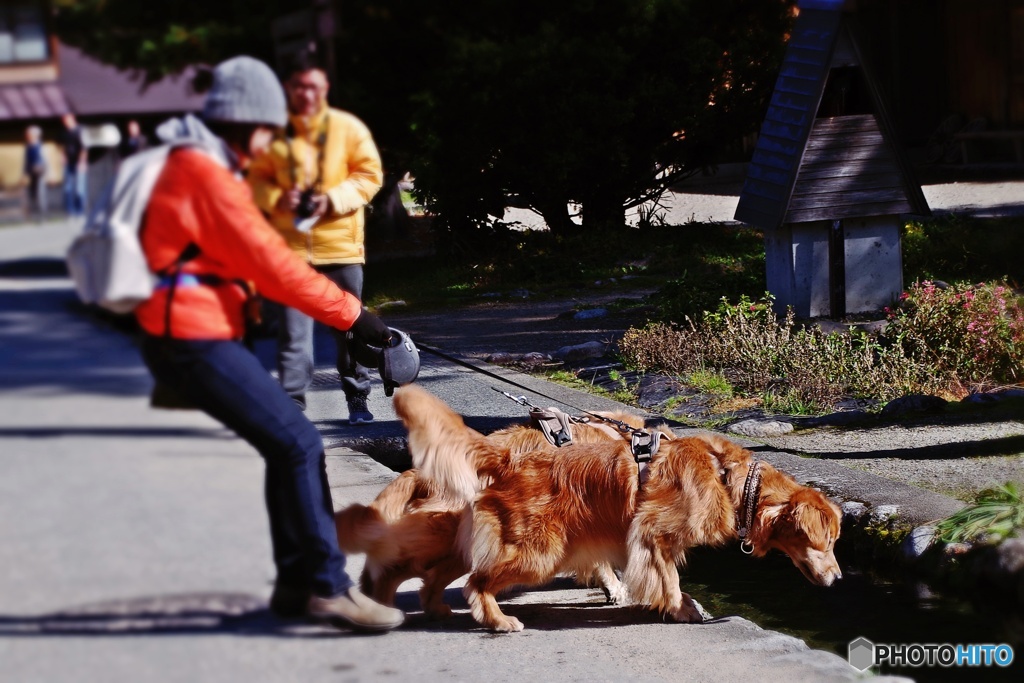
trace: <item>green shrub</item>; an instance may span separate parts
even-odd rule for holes
[[[998,539],[1006,538],[1017,529],[1024,528],[1024,499],[1014,483],[1010,482],[1000,486],[982,491],[977,496],[976,501],[943,520],[936,526],[936,534],[940,540],[946,543],[971,541],[987,536],[993,536]]]
[[[959,283],[942,287],[929,280],[912,285],[901,297],[900,305],[892,310],[887,309],[890,320],[884,336],[899,342],[908,357],[931,368],[935,373],[954,381],[977,385],[1014,383],[1020,381],[1024,359],[1024,308],[1019,297],[1003,282],[974,285]]]
[[[623,359],[629,366],[642,372],[662,372],[685,378],[699,372],[718,372],[748,395],[762,395],[767,407],[781,411],[815,412],[831,408],[839,400],[848,396],[889,400],[910,392],[937,392],[943,388],[926,364],[906,355],[901,340],[887,341],[867,332],[827,333],[816,327],[797,327],[791,309],[780,322],[773,308],[771,294],[755,301],[741,296],[736,305],[723,300],[715,312],[705,314],[699,324],[688,318],[682,327],[653,322],[645,328],[628,330],[619,344]]]

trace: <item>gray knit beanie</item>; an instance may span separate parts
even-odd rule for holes
[[[287,124],[287,106],[282,86],[273,71],[264,63],[251,57],[240,56],[225,61],[216,66],[212,73],[213,81],[206,98],[202,114],[203,120],[212,121],[265,124],[283,127]]]

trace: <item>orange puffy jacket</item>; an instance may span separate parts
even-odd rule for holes
[[[243,286],[233,281],[249,281],[267,297],[304,312],[324,324],[347,331],[361,312],[361,302],[312,269],[288,247],[279,233],[270,226],[253,202],[248,186],[203,152],[187,148],[173,151],[154,188],[140,237],[147,260],[153,272],[173,272],[176,261],[191,243],[199,248],[199,255],[183,264],[170,311],[171,337],[179,339],[204,340],[239,339],[245,330],[244,306],[248,295]],[[164,283],[135,312],[141,327],[151,335],[164,336],[169,288]],[[187,275],[205,276],[198,280]]]

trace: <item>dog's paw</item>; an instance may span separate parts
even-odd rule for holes
[[[608,604],[621,605],[629,604],[629,594],[627,588],[623,583],[620,582],[615,585],[608,585],[603,588]]]
[[[502,618],[495,621],[490,627],[493,631],[501,633],[518,632],[524,629],[523,623],[518,618],[502,615]]]
[[[670,611],[670,616],[676,621],[682,623],[703,623],[705,619],[703,610],[692,599],[688,594],[683,593],[681,604],[677,609]]]

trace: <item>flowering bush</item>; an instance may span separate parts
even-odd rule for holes
[[[1024,308],[1019,297],[1003,282],[972,285],[962,283],[945,285],[926,280],[915,284],[902,294],[899,306],[886,310],[889,320],[885,333],[887,339],[901,344],[908,357],[932,367],[936,373],[965,384],[998,384],[1019,382],[1024,372]]]
[[[715,312],[706,313],[698,324],[688,318],[685,326],[654,325],[628,331],[618,346],[626,363],[640,371],[659,371],[683,377],[704,369],[722,373],[739,389],[749,394],[788,396],[801,403],[824,409],[847,396],[888,400],[913,392],[962,397],[968,388],[1020,382],[1024,377],[1024,304],[1005,283],[947,285],[928,281],[913,285],[887,313],[888,325],[881,334],[855,331],[826,333],[816,326],[796,326],[791,311],[782,319],[777,318],[770,293],[756,301],[743,296],[735,305],[723,299]]]

